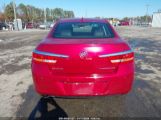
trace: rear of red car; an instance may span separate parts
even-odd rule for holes
[[[32,73],[35,86],[36,89],[39,94],[53,96],[91,96],[117,94],[124,94],[128,92],[131,88],[134,77],[134,54],[128,44],[119,37],[108,22],[103,20],[89,19],[73,19],[71,20],[61,20],[57,22],[57,23],[47,36],[36,48],[33,52],[32,63]]]
[[[27,29],[31,29],[34,28],[33,23],[27,23],[26,27]]]
[[[130,25],[129,21],[120,21],[120,25],[123,26],[129,26]]]

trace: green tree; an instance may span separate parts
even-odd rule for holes
[[[43,22],[44,18],[44,9],[33,7],[35,6],[30,5],[26,5],[21,3],[21,5],[20,3],[16,9],[17,17],[17,18],[21,18],[23,20],[21,21],[28,22],[32,22],[30,21],[39,22]],[[58,8],[52,9],[46,8],[46,15],[47,21],[51,21],[56,20],[60,18],[70,18],[74,17],[74,12],[72,11],[63,10],[62,8]],[[14,17],[13,5],[12,2],[8,4],[5,8],[4,17],[5,15],[8,21],[13,21]],[[1,20],[3,17],[1,13],[1,15]]]
[[[0,21],[5,21],[5,17],[4,13],[0,12]]]
[[[22,19],[22,20],[26,22],[27,21],[29,21],[28,17],[28,13],[27,8],[24,4],[20,3],[22,4],[19,4],[18,9],[17,8],[18,17]]]
[[[131,19],[129,17],[125,17],[121,20],[125,21],[129,21]]]
[[[54,19],[64,18],[64,13],[63,9],[59,8],[55,8],[53,11]]]
[[[12,2],[8,4],[5,8],[5,16],[8,21],[13,21],[14,17],[13,3]]]
[[[73,18],[74,16],[74,15],[73,11],[64,11],[64,17],[67,18]]]

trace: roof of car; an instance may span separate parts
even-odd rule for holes
[[[92,18],[64,18],[66,19],[61,19],[57,22],[100,22],[105,23],[106,22],[107,24],[108,21],[104,19]]]

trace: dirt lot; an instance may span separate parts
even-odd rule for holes
[[[128,95],[124,96],[116,96],[98,97],[82,99],[64,99],[60,98],[48,99],[41,99],[41,97],[35,93],[33,86],[30,68],[31,55],[32,51],[38,42],[46,35],[48,31],[42,30],[37,30],[17,32],[0,32],[0,98],[0,117],[27,117],[31,118],[40,117],[42,118],[47,116],[66,117],[94,117],[100,119],[110,117],[140,117],[161,118],[161,29],[157,28],[151,28],[129,27],[119,27],[115,29],[117,29],[122,37],[126,38],[130,45],[134,48],[135,52],[136,64],[136,73],[135,80],[132,91]]]

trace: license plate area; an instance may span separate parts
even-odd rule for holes
[[[105,92],[105,89],[106,91],[108,85],[107,82],[88,82],[84,83],[78,82],[72,83],[66,82],[64,83],[65,89],[65,90],[68,94],[68,92],[76,95],[91,95],[89,94],[94,95],[100,95]]]

